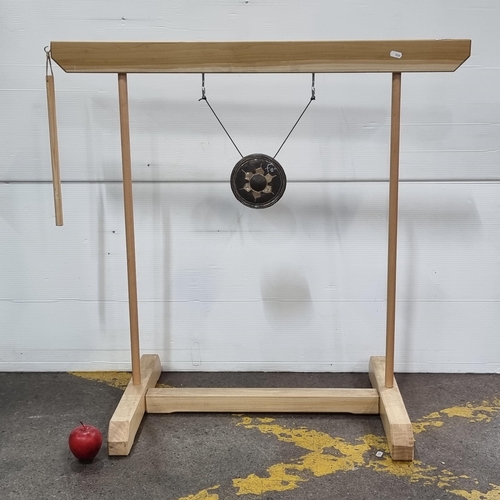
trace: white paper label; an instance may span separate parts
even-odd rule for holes
[[[401,52],[395,51],[391,51],[390,54],[391,57],[400,59],[401,58],[403,54]]]

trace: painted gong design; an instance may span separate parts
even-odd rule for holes
[[[263,208],[267,208],[275,204],[282,196],[286,187],[286,176],[284,170],[277,160],[264,154],[253,154],[244,157],[236,164],[232,171],[230,180],[231,188],[237,200],[246,206],[258,209]]]

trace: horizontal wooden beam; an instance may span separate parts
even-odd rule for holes
[[[55,41],[51,43],[51,57],[67,72],[139,73],[293,73],[378,72],[430,72],[455,71],[470,55],[471,40],[466,39],[450,40],[399,40],[377,41],[321,41],[261,42],[73,42]]]
[[[148,391],[146,395],[146,412],[151,413],[196,412],[324,412],[337,412],[375,414],[379,414],[379,398],[376,389],[279,388],[264,389],[260,388],[155,388]]]
[[[380,395],[380,414],[387,439],[391,456],[393,460],[411,461],[414,457],[414,438],[412,425],[395,379],[393,379],[393,383],[391,388],[385,387],[385,357],[370,357],[369,372],[369,376],[373,387],[376,388]]]

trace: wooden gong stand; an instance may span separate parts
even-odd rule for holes
[[[453,72],[470,56],[470,40],[394,40],[388,41],[239,42],[52,42],[48,54],[64,71],[74,73],[118,73],[118,82],[127,261],[132,371],[132,377],[110,421],[108,436],[108,451],[110,455],[128,455],[144,413],[199,412],[337,412],[380,414],[386,434],[391,455],[394,460],[412,460],[414,456],[414,441],[412,426],[394,376],[395,313],[400,127],[401,77],[402,72]],[[368,373],[373,389],[285,388],[281,389],[243,388],[154,388],[161,372],[159,355],[144,355],[140,358],[136,273],[127,77],[127,73],[336,73],[381,73],[392,73],[391,141],[390,152],[386,356],[370,358]],[[63,225],[53,74],[46,76],[56,225]]]

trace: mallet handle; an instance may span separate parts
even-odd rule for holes
[[[58,135],[57,132],[56,109],[54,79],[53,75],[46,75],[46,84],[48,111],[49,128],[52,174],[54,198],[56,226],[63,226],[63,220],[61,186],[59,160]]]

